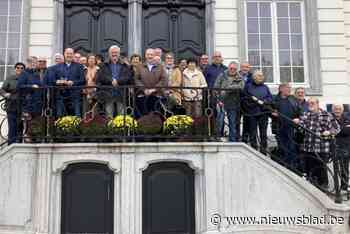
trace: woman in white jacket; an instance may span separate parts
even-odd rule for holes
[[[203,74],[197,67],[197,61],[194,59],[188,59],[188,67],[184,70],[183,75],[183,105],[186,110],[186,114],[190,115],[194,118],[202,117],[202,104],[203,94],[202,96],[203,91],[201,88],[207,87],[207,83]],[[189,88],[199,88],[197,89],[187,89]]]

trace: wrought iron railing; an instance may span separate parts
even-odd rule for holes
[[[1,120],[1,136],[3,140],[2,146],[16,142],[40,143],[61,142],[148,142],[171,141],[205,142],[226,141],[228,136],[228,122],[226,117],[223,127],[218,123],[217,117],[223,109],[218,104],[218,96],[230,93],[236,97],[236,109],[238,113],[235,127],[238,133],[237,141],[244,141],[261,152],[305,179],[339,202],[345,198],[350,199],[350,194],[348,188],[348,165],[350,156],[347,150],[338,146],[335,136],[322,137],[307,129],[295,123],[289,118],[275,110],[273,103],[264,103],[256,98],[228,89],[217,89],[186,87],[140,87],[134,86],[110,87],[38,87],[27,86],[0,100],[1,107],[8,115]],[[267,118],[272,118],[272,113],[278,113],[278,120],[290,124],[293,130],[289,140],[294,147],[284,147],[278,143],[278,133],[270,134],[257,134],[255,139],[252,139],[250,129],[245,129],[248,139],[242,136],[241,119],[256,117],[263,115]],[[301,136],[306,133],[310,134],[319,140],[330,142],[330,152],[327,156],[316,154],[312,156],[305,156],[300,150],[302,142],[298,140],[297,134]],[[16,118],[16,130],[15,139],[9,139],[6,133],[9,123]],[[326,170],[329,178],[328,186],[319,183],[318,178],[319,169]],[[317,167],[305,169],[305,162],[310,159],[319,163]],[[258,105],[262,109],[257,113],[253,113],[249,110]],[[295,156],[291,159],[282,158],[288,153]]]

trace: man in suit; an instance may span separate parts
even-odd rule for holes
[[[131,85],[133,83],[131,70],[127,64],[123,62],[120,58],[120,48],[116,45],[114,45],[109,48],[109,61],[100,65],[100,68],[97,74],[96,82],[97,86],[103,86],[98,89],[97,94],[97,98],[99,102],[103,105],[106,113],[108,117],[112,118],[117,114],[125,114],[125,109],[127,102],[127,97],[128,93],[126,89],[121,86]]]
[[[67,114],[71,115],[72,114],[76,116],[81,117],[81,93],[82,87],[80,87],[85,85],[85,81],[83,67],[82,65],[73,61],[74,54],[74,50],[71,48],[66,48],[64,52],[64,63],[57,64],[50,68],[45,78],[46,84],[49,86],[54,86],[54,104],[56,108],[56,116],[60,117]]]
[[[136,97],[137,113],[138,117],[148,114],[150,112],[158,110],[157,105],[164,94],[164,89],[160,88],[161,87],[167,86],[166,72],[162,64],[157,64],[154,59],[155,55],[154,49],[148,48],[145,53],[145,63],[137,67],[135,73],[135,78],[134,76],[136,86],[138,86],[138,89],[136,93],[137,99]]]

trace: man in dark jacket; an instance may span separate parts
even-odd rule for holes
[[[96,83],[98,87],[97,96],[98,102],[102,104],[108,117],[112,118],[117,114],[125,114],[125,108],[127,104],[128,90],[122,86],[131,85],[133,82],[131,69],[120,58],[120,47],[114,45],[109,48],[109,61],[100,65],[100,68],[97,74]]]
[[[267,85],[263,84],[265,79],[263,73],[260,71],[255,71],[253,75],[253,82],[246,84],[245,88],[244,93],[245,98],[248,98],[253,100],[249,106],[247,110],[248,122],[250,131],[250,143],[253,148],[258,149],[257,140],[257,132],[259,127],[260,141],[260,150],[262,153],[266,153],[267,143],[267,135],[268,117],[268,113],[264,107],[266,105],[272,105],[272,95]]]
[[[33,73],[23,72],[20,76],[17,83],[17,90],[19,94],[21,99],[22,115],[25,127],[24,136],[24,142],[31,142],[32,128],[33,119],[39,118],[42,116],[45,100],[45,96],[46,92],[43,88],[44,84],[44,80],[43,77],[40,77],[40,73],[36,72]],[[45,126],[44,122],[42,126]]]
[[[296,118],[299,118],[302,113],[301,107],[299,106],[297,101],[295,97],[291,93],[291,88],[289,84],[285,83],[279,86],[279,91],[278,95],[274,97],[273,105],[276,110],[277,111],[271,114],[274,116],[273,121],[273,131],[276,135],[277,140],[279,149],[282,155],[282,161],[293,168],[294,167],[299,166],[299,161],[297,157],[297,147],[295,139],[295,131],[292,120]]]
[[[216,80],[220,74],[222,74],[227,68],[226,66],[222,64],[223,60],[221,53],[221,52],[216,51],[212,57],[212,64],[207,67],[204,72],[204,76],[205,76],[208,87],[209,88],[213,88]]]
[[[17,83],[19,78],[21,74],[25,69],[25,65],[22,63],[17,63],[15,66],[15,75],[9,77],[4,81],[0,90],[0,95],[6,98],[6,108],[8,123],[8,143],[9,145],[16,142],[20,142],[20,138],[23,130],[21,122],[21,107],[19,95],[17,91]]]
[[[344,190],[348,190],[349,173],[350,151],[350,119],[344,111],[344,106],[341,104],[333,104],[332,107],[332,111],[335,118],[339,125],[341,130],[336,137],[337,149],[337,155],[341,157],[341,166],[340,170],[341,174],[341,189]]]
[[[302,109],[303,112],[307,112],[308,110],[308,104],[305,98],[305,88],[301,87],[299,87],[295,89],[295,97],[299,105]]]
[[[65,61],[64,63],[55,65],[49,69],[45,78],[47,86],[55,86],[54,99],[54,104],[56,108],[56,116],[60,117],[66,114],[73,114],[77,116],[81,117],[81,94],[82,86],[85,85],[85,79],[84,75],[83,66],[80,64],[73,62],[74,50],[71,48],[67,48],[64,53]],[[73,108],[72,112],[69,108],[70,106],[74,107]]]
[[[247,112],[246,107],[244,102],[243,100],[241,107],[240,116],[242,116],[243,123],[242,130],[242,139],[241,137],[242,142],[248,143],[249,141],[250,136],[249,129],[249,124],[248,117],[244,114]],[[251,71],[251,65],[247,62],[242,62],[240,65],[240,69],[239,74],[242,80],[243,79],[245,83],[245,85],[246,85],[253,82],[253,75]],[[240,133],[241,125],[241,121],[238,121],[237,122],[237,130],[238,134]],[[239,120],[242,118],[240,117],[239,117]]]

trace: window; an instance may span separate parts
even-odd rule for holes
[[[0,81],[2,81],[8,76],[14,73],[14,64],[19,61],[21,53],[22,47],[21,43],[22,33],[23,9],[23,0],[0,0]]]
[[[289,82],[301,84],[307,83],[306,64],[304,25],[303,10],[303,3],[295,1],[247,1],[246,8],[247,56],[254,69],[259,69],[264,72],[267,82],[276,84],[284,82]]]

